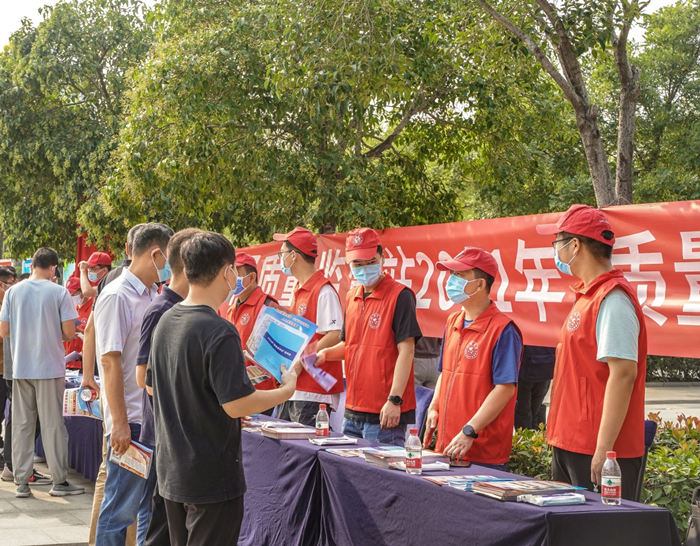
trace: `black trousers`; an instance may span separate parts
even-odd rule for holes
[[[316,416],[320,408],[320,403],[308,401],[287,401],[277,406],[277,418],[293,422],[300,423],[307,426],[315,427],[316,421]],[[327,411],[329,415],[329,420],[332,411],[329,405],[327,405]]]
[[[7,393],[7,399],[11,402],[5,427],[6,430],[4,442],[3,456],[4,462],[10,471],[13,471],[12,458],[12,413],[11,409],[12,397],[12,380],[0,380],[6,385]],[[35,433],[35,442],[41,432],[39,419],[37,418]],[[4,404],[3,406],[3,413],[4,411]]]
[[[518,381],[517,404],[514,425],[516,429],[520,428],[527,429],[537,429],[539,426],[543,401],[549,388],[550,381],[548,380],[538,382]]]
[[[552,475],[554,480],[561,481],[585,488],[593,492],[593,484],[591,480],[591,468],[592,456],[568,451],[554,447],[552,461]],[[641,467],[643,457],[635,458],[618,458],[622,476],[622,498],[628,500],[635,500],[636,485]]]
[[[171,545],[165,501],[160,494],[157,482],[154,489],[151,505],[152,509],[152,514],[151,518],[144,542],[144,546],[169,546]]]
[[[244,496],[226,501],[216,503],[200,504],[179,503],[164,499],[170,532],[170,538],[172,546],[236,546],[239,538],[244,511]]]

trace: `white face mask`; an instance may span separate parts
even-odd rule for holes
[[[78,306],[82,305],[82,297],[78,295],[74,295],[76,296],[72,296],[72,300],[75,305]]]

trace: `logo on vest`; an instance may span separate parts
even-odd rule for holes
[[[567,331],[572,332],[579,328],[581,321],[581,316],[579,311],[574,311],[570,316],[567,322]]]
[[[307,310],[307,304],[305,303],[301,303],[299,306],[298,310],[298,314],[303,317],[306,314]]]
[[[369,324],[370,328],[374,329],[378,329],[381,323],[381,315],[378,313],[373,313],[369,318]]]
[[[250,319],[251,318],[249,313],[246,313],[242,315],[241,319],[241,323],[242,325],[246,325],[249,323]]]
[[[353,238],[353,244],[356,246],[360,245],[363,243],[363,239],[362,235],[358,234],[355,234]]]
[[[475,341],[470,341],[465,347],[464,352],[464,356],[468,359],[473,359],[477,358],[479,350],[478,343]]]

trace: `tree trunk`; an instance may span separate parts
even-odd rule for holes
[[[635,116],[637,101],[640,91],[638,84],[639,70],[633,68],[633,76],[630,82],[626,85],[621,86],[620,93],[619,116],[617,147],[617,162],[615,192],[617,199],[616,204],[631,204],[633,199],[632,190],[633,162],[633,144],[636,120]]]
[[[597,107],[588,105],[576,111],[576,121],[582,141],[593,184],[598,208],[615,204],[616,200],[615,190],[602,138],[597,125]]]

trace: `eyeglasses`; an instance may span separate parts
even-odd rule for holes
[[[286,257],[283,255],[288,254],[289,254],[295,251],[294,250],[289,250],[285,251],[282,251],[277,253],[278,259],[282,260]]]
[[[575,238],[576,237],[567,237],[565,238],[557,239],[551,243],[554,250],[558,249],[557,248],[556,244],[569,241]]]

